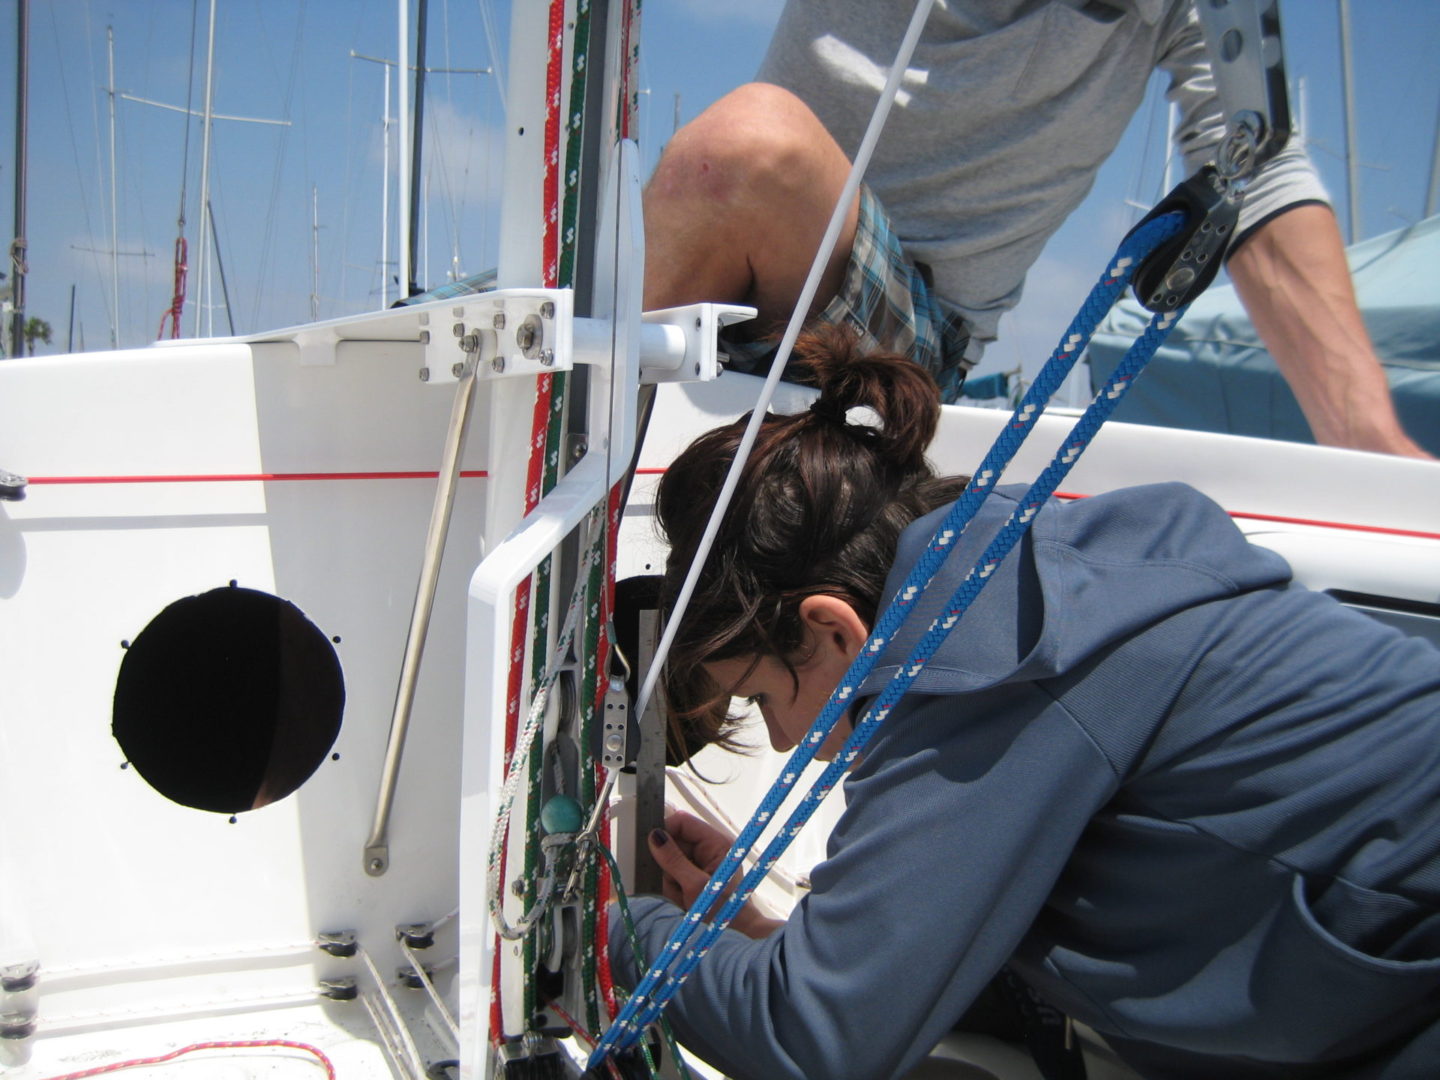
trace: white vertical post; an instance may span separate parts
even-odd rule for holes
[[[109,121],[110,183],[111,245],[113,315],[111,323],[111,349],[119,349],[118,340],[120,312],[117,195],[116,130],[116,91],[114,75],[113,26],[107,26]]]
[[[390,139],[390,67],[384,64],[384,97],[382,127],[383,158],[382,177],[381,298],[381,309],[388,309],[388,260],[389,216],[389,161]]]
[[[208,293],[210,281],[208,270],[209,252],[209,174],[213,120],[214,51],[216,12],[216,0],[210,0],[206,74],[206,87],[202,123],[202,149],[199,242],[199,257],[197,261],[196,290],[196,337],[205,336],[210,330]],[[202,317],[206,323],[202,327]]]
[[[399,225],[398,260],[399,271],[398,276],[400,298],[405,297],[411,278],[410,253],[410,225],[408,211],[412,179],[409,158],[410,133],[409,98],[409,0],[397,0],[398,18],[397,94],[398,172],[397,204]]]

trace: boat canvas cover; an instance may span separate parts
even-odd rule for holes
[[[1114,415],[1118,421],[1308,442],[1315,441],[1295,398],[1245,312],[1233,286],[1212,288],[1192,305]],[[1390,383],[1399,417],[1410,435],[1433,454],[1440,454],[1440,300],[1433,269],[1440,264],[1440,218],[1439,214],[1405,228],[1366,240],[1347,249],[1359,306]],[[1088,353],[1092,390],[1101,386],[1150,317],[1131,296],[1119,302],[1093,337]]]

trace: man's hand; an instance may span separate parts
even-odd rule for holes
[[[663,891],[665,898],[687,910],[692,905],[732,845],[734,838],[687,813],[675,812],[666,816],[666,830],[653,830],[649,838],[649,847],[664,876]],[[748,901],[729,926],[753,938],[764,938],[783,925],[783,921],[766,918]],[[727,894],[738,884],[738,876],[729,883]]]

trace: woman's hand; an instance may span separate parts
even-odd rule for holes
[[[682,812],[674,812],[666,816],[666,830],[653,830],[649,838],[649,848],[664,874],[663,891],[665,898],[688,910],[703,889],[733,843],[733,837],[692,815]],[[752,938],[764,938],[782,925],[784,921],[766,918],[748,901],[729,925]],[[727,895],[739,881],[733,877],[727,889]]]

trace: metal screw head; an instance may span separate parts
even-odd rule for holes
[[[496,355],[491,361],[491,368],[496,373],[503,373],[505,369],[505,361],[504,357],[500,355]]]
[[[457,322],[453,324],[452,329],[453,336],[458,339],[463,337],[465,333],[465,326],[463,322]]]
[[[464,352],[469,353],[477,352],[480,347],[480,337],[478,333],[472,332],[462,337],[459,342],[459,346]]]
[[[515,335],[516,344],[522,351],[530,349],[534,345],[535,339],[535,329],[528,321],[517,328]]]
[[[428,345],[430,342],[430,331],[426,330],[422,330],[419,334],[419,342],[423,345]]]
[[[464,370],[464,364],[461,362],[457,362],[452,365],[452,375],[457,379],[462,377]]]
[[[419,371],[419,379],[423,382],[428,382],[430,377],[430,371],[428,367],[422,367]]]
[[[555,314],[555,306],[553,302],[546,300],[540,305],[539,312],[542,318],[547,319],[553,318]]]
[[[549,349],[542,349],[539,355],[539,361],[542,366],[549,367],[553,366],[555,359],[553,350]]]
[[[497,312],[493,318],[493,325],[494,329],[499,330],[504,329],[506,322],[505,314],[502,312]]]

